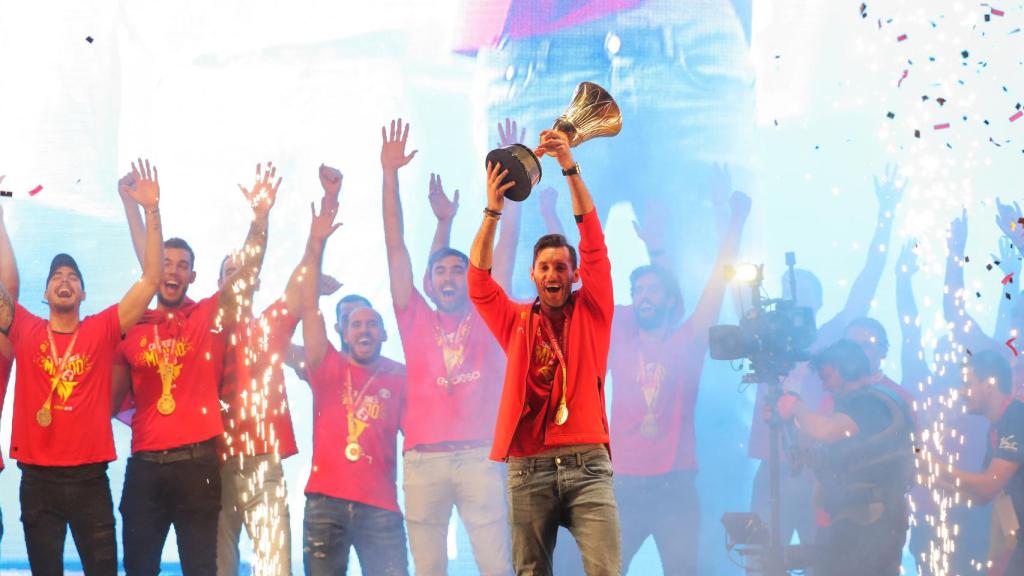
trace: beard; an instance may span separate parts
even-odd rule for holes
[[[186,292],[184,289],[181,293],[179,297],[174,300],[170,300],[165,298],[162,292],[158,290],[157,294],[158,302],[161,305],[166,308],[175,308],[181,305],[184,300],[186,296]]]

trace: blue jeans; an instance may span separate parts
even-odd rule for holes
[[[403,455],[405,508],[410,544],[417,576],[443,576],[447,574],[447,533],[453,507],[457,508],[471,542],[475,561],[482,576],[502,576],[510,573],[511,565],[505,503],[502,497],[504,485],[499,464],[488,459],[488,447],[440,452],[408,451]]]
[[[509,524],[511,528],[513,563],[518,576],[549,576],[553,573],[552,560],[559,525],[565,526],[574,537],[582,556],[584,569],[588,576],[619,575],[622,570],[619,519],[613,486],[611,461],[604,447],[557,457],[527,458],[508,458],[508,475]]]
[[[360,503],[317,494],[307,494],[303,526],[303,555],[304,571],[307,576],[342,575],[347,573],[350,548],[354,546],[363,574],[370,576],[408,576],[406,537],[400,513]]]
[[[217,572],[219,576],[233,576],[239,573],[239,540],[243,524],[253,545],[254,553],[253,567],[255,573],[267,576],[291,575],[291,541],[290,516],[287,501],[287,491],[280,458],[273,454],[245,456],[241,464],[238,457],[233,457],[221,465],[221,508],[218,523],[217,554]]]

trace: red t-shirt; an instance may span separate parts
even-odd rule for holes
[[[112,367],[121,333],[117,304],[98,314],[86,317],[80,322],[77,335],[53,333],[57,356],[54,360],[48,335],[49,321],[33,315],[17,304],[9,335],[17,364],[10,457],[24,464],[47,466],[70,466],[113,461],[116,457],[111,424]],[[50,426],[40,426],[36,415],[43,407],[50,397]],[[60,366],[73,339],[74,345],[64,365]],[[54,390],[52,379],[59,369],[60,378]]]
[[[220,452],[224,459],[239,454],[252,455],[278,453],[282,459],[298,453],[286,392],[282,363],[288,351],[292,336],[300,318],[296,315],[288,313],[286,304],[279,299],[257,317],[240,324],[235,328],[226,356],[220,397],[229,407],[223,415],[225,432],[221,439]]]
[[[557,324],[549,324],[549,331],[538,321],[527,377],[526,397],[519,423],[516,427],[509,450],[509,456],[526,457],[545,451],[544,441],[548,422],[554,419],[561,397],[561,391],[563,379],[562,364],[550,339],[556,337],[560,351],[564,354],[566,350],[564,335],[565,321],[561,326]],[[566,318],[571,318],[571,309],[566,308]]]
[[[120,348],[124,361],[130,366],[135,409],[132,419],[132,452],[165,450],[218,437],[223,431],[218,390],[223,370],[227,331],[217,327],[219,293],[198,302],[185,304],[171,311],[148,311],[139,324],[130,329]],[[175,374],[171,389],[175,410],[166,416],[158,411],[158,402],[162,395],[162,383],[157,367],[165,362],[172,366]]]
[[[333,348],[329,348],[323,360],[316,370],[311,372],[309,381],[313,397],[313,452],[311,473],[304,491],[362,503],[384,509],[398,512],[396,477],[397,437],[405,396],[406,376],[404,366],[386,358],[381,357],[375,371],[353,362]],[[349,377],[351,382],[351,392],[355,407],[353,425],[360,451],[357,461],[347,459],[346,450],[350,442],[350,427],[346,402]]]
[[[609,365],[613,380],[611,427],[612,439],[617,451],[616,473],[644,476],[664,474],[678,470],[694,470],[698,468],[696,453],[695,412],[701,375],[707,352],[706,340],[698,337],[691,322],[687,322],[672,332],[663,340],[654,342],[641,340],[633,306],[616,307],[613,323]]]
[[[404,451],[418,446],[445,442],[489,441],[493,434],[506,360],[503,352],[477,312],[469,305],[464,315],[455,316],[434,311],[418,291],[413,290],[407,308],[395,311],[406,360],[408,379],[407,399],[402,417],[402,428],[405,435]]]
[[[10,373],[12,367],[13,359],[0,354],[0,417],[2,417],[2,409],[7,389]],[[4,469],[4,464],[2,454],[0,454],[0,471]]]

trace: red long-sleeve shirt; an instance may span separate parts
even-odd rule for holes
[[[544,432],[543,445],[548,448],[563,445],[598,443],[609,445],[609,429],[605,410],[604,377],[606,372],[614,305],[610,263],[602,229],[595,210],[577,218],[580,235],[579,252],[580,258],[579,271],[584,286],[572,295],[572,319],[566,339],[568,421],[560,426],[549,423]],[[501,461],[509,456],[509,448],[523,413],[529,369],[540,312],[537,304],[522,304],[512,301],[492,278],[489,271],[470,266],[467,279],[470,298],[505,352],[508,359],[490,459]]]

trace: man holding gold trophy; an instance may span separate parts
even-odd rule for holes
[[[569,148],[590,138],[618,134],[622,120],[614,100],[596,84],[584,83],[578,87],[572,103],[552,129],[541,132],[539,147],[533,151],[519,144],[489,153],[487,202],[482,223],[471,248],[467,281],[471,300],[509,357],[490,459],[508,462],[508,491],[513,563],[517,574],[550,574],[558,526],[566,526],[578,543],[588,575],[621,573],[621,557],[618,512],[614,496],[604,386],[614,304],[610,264],[605,240],[594,204]],[[542,175],[538,156],[555,156],[569,185],[575,217],[580,233],[579,255],[561,234],[547,234],[535,242],[530,276],[537,288],[537,297],[532,303],[522,304],[512,301],[490,275],[496,230],[506,198],[523,200]],[[573,292],[573,283],[582,280],[582,289]]]

